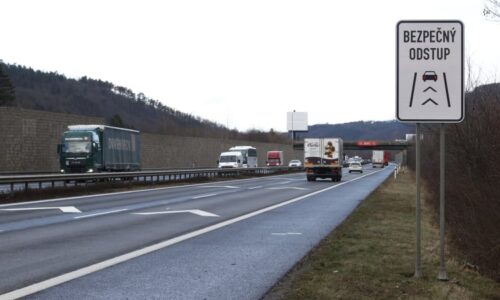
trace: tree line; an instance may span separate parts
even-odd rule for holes
[[[136,93],[125,87],[115,85],[107,81],[92,79],[85,76],[79,79],[71,79],[55,72],[42,72],[24,66],[4,64],[0,64],[0,106],[15,106],[28,109],[102,117],[110,125],[135,129],[145,132],[161,134],[245,140],[249,141],[286,143],[288,140],[286,134],[279,133],[272,130],[266,132],[254,129],[246,132],[241,132],[235,129],[230,129],[221,124],[173,109],[158,100],[147,97],[144,93]]]

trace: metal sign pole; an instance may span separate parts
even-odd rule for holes
[[[421,267],[421,220],[420,197],[420,150],[421,152],[420,145],[420,123],[417,123],[416,126],[416,259],[415,272],[414,277],[419,278],[422,276]]]
[[[442,123],[457,123],[462,122],[465,116],[464,73],[464,24],[459,20],[402,20],[397,23],[396,30],[396,116],[399,122],[416,123],[416,261],[414,278],[422,277],[421,260],[421,201],[420,197],[421,153],[422,123],[438,124]],[[447,280],[446,270],[444,264],[445,173],[445,125],[441,124],[440,133],[440,254],[441,263],[438,279]],[[445,32],[450,35],[449,39],[420,38],[415,36],[416,32],[426,32],[430,36]],[[429,48],[437,49],[441,48],[445,53],[438,54],[431,59],[422,59]]]
[[[438,280],[444,281],[448,281],[448,278],[445,266],[444,253],[444,243],[445,235],[444,237],[445,221],[445,125],[441,122],[440,129],[440,267],[438,275]]]

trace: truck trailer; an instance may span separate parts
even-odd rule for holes
[[[283,151],[280,151],[274,150],[272,151],[268,151],[267,153],[267,157],[266,162],[267,166],[283,166],[284,164],[284,158]]]
[[[57,148],[59,155],[61,173],[86,173],[109,171],[131,171],[140,170],[141,166],[140,161],[140,132],[135,130],[108,126],[104,125],[70,125],[67,130],[62,135],[61,142]]]
[[[384,151],[380,150],[373,150],[372,155],[372,164],[373,168],[379,167],[382,168],[385,166],[385,159],[384,161],[385,156]]]
[[[389,162],[391,158],[391,156],[389,152],[388,151],[384,151],[384,166],[388,166]]]
[[[341,181],[342,176],[343,156],[343,141],[339,138],[310,138],[308,139],[304,139],[304,166],[306,170],[306,177],[308,181],[314,181],[318,178],[330,178],[334,181]]]

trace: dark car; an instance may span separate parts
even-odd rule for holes
[[[426,80],[430,80],[437,81],[438,77],[436,73],[433,71],[427,71],[423,74],[422,78],[425,83]]]

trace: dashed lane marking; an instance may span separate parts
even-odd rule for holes
[[[108,211],[97,213],[85,215],[77,216],[73,218],[75,219],[79,219],[91,217],[103,215],[115,213],[129,210],[127,209],[117,209],[119,210]]]
[[[207,194],[195,196],[191,197],[191,199],[197,199],[209,197],[215,196],[218,195],[214,193],[212,194]]]

